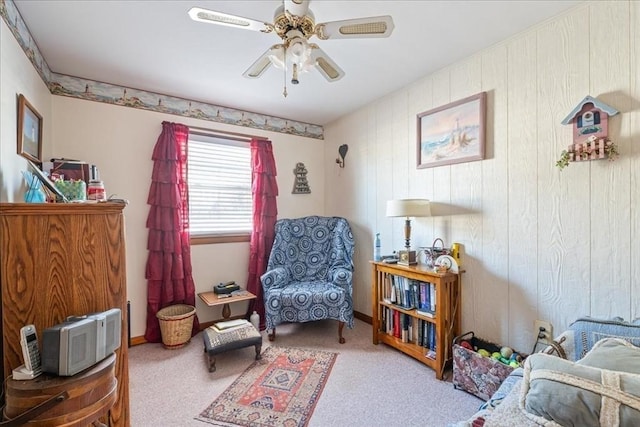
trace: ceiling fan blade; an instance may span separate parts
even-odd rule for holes
[[[278,61],[276,58],[282,55],[279,51],[283,49],[283,45],[278,44],[272,46],[259,57],[243,74],[244,77],[251,78],[257,78],[261,76],[272,64],[274,60]]]
[[[390,36],[394,28],[392,17],[388,15],[383,16],[371,17],[345,20],[322,23],[316,25],[315,30],[316,35],[322,40],[333,39],[356,38],[382,38]]]
[[[313,62],[317,70],[330,82],[334,82],[340,80],[345,74],[343,70],[321,49],[315,44],[309,44],[312,49],[310,58]]]
[[[257,31],[269,32],[273,30],[272,24],[267,23],[251,19],[210,10],[197,7],[192,7],[188,12],[189,16],[195,21],[215,24]]]
[[[292,15],[300,17],[304,16],[308,13],[309,9],[309,0],[284,0],[284,9]]]

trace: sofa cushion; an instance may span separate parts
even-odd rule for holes
[[[520,399],[520,407],[527,417],[542,425],[555,426],[596,426],[600,425],[615,426],[633,425],[640,417],[640,357],[640,349],[621,339],[609,338],[598,342],[579,364],[542,353],[535,354],[526,359]]]

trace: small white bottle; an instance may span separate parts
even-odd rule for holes
[[[374,251],[374,261],[381,261],[381,248],[380,233],[376,233]]]
[[[255,327],[255,329],[259,331],[260,315],[254,310],[250,317],[250,321],[253,326]]]

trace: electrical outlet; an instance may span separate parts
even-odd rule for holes
[[[537,338],[538,342],[550,343],[553,338],[553,326],[549,322],[541,320],[535,320],[534,325],[534,333]]]

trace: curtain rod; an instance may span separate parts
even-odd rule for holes
[[[255,139],[265,140],[269,141],[269,138],[262,136],[253,135],[233,132],[217,130],[206,128],[194,126],[188,126],[188,129],[198,131],[194,133],[202,133],[206,135],[217,135],[215,134],[229,135],[235,137],[239,139],[244,139],[248,140]]]

